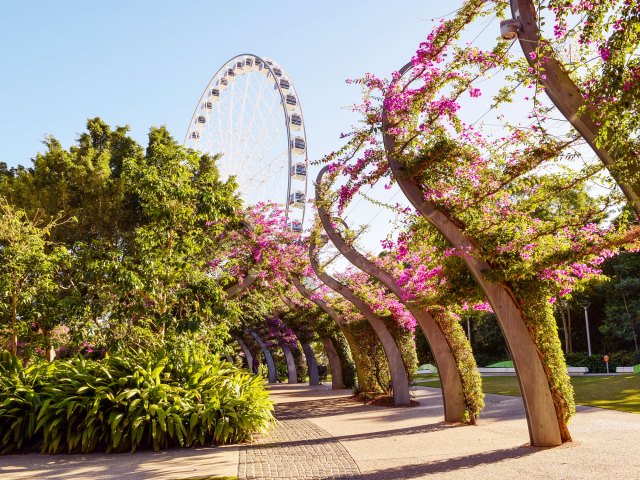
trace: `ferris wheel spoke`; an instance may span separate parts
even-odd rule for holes
[[[247,126],[247,136],[244,143],[245,149],[242,156],[239,157],[239,168],[244,170],[253,156],[255,149],[249,150],[249,145],[255,145],[257,140],[255,134],[256,116],[262,116],[262,105],[267,102],[263,102],[263,93],[265,84],[269,84],[266,76],[263,76],[255,101],[251,119]],[[252,137],[250,142],[248,137]],[[264,121],[261,125],[265,125]]]
[[[268,120],[270,119],[266,119],[261,122],[262,126],[261,130],[257,136],[256,141],[252,150],[248,158],[254,158],[256,152],[259,148],[265,141],[267,137],[267,132],[269,132],[269,127],[273,127],[273,123]]]
[[[262,174],[267,173],[274,173],[282,169],[282,164],[278,165],[281,161],[287,158],[288,148],[281,152],[268,163],[266,164],[260,172],[256,172],[254,176],[250,177],[250,180],[257,178],[261,178],[265,179],[260,183],[264,183],[268,177]]]

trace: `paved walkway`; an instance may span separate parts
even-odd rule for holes
[[[184,449],[157,453],[70,455],[18,455],[0,456],[0,480],[49,479],[97,480],[101,479],[166,480],[238,475],[239,479],[289,479],[293,480],[331,478],[338,480],[473,479],[640,479],[640,415],[580,406],[570,426],[574,442],[555,448],[544,449],[528,447],[528,432],[521,399],[487,394],[486,405],[478,427],[443,423],[442,399],[438,390],[420,387],[413,390],[420,406],[408,408],[391,408],[364,406],[347,399],[350,391],[333,391],[326,387],[311,387],[303,385],[277,385],[272,387],[272,397],[277,405],[278,423],[273,431],[249,445],[200,449]]]
[[[331,442],[339,442],[358,466],[361,480],[440,479],[514,479],[541,480],[550,478],[563,479],[640,479],[640,456],[637,449],[640,444],[640,415],[588,407],[580,407],[570,426],[574,442],[555,448],[533,448],[528,445],[528,432],[521,398],[487,394],[486,406],[478,426],[453,425],[443,422],[442,400],[438,390],[420,387],[413,390],[420,406],[407,408],[391,408],[364,406],[346,399],[347,391],[337,392],[324,388],[295,385],[278,385],[272,388],[272,398],[277,402],[279,414],[304,418],[331,435]]]
[[[274,479],[314,480],[321,479],[361,480],[358,467],[345,448],[327,432],[309,420],[290,418],[278,420],[275,428],[269,435],[252,445],[243,446],[240,451],[238,477],[243,480]]]

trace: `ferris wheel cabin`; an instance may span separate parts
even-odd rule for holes
[[[296,114],[292,114],[290,117],[290,128],[293,130],[298,131],[301,129],[302,125],[302,118],[300,115]]]
[[[294,137],[291,141],[291,149],[293,154],[296,155],[300,155],[304,153],[306,148],[305,141],[302,137]]]
[[[279,84],[280,88],[284,90],[289,90],[290,86],[290,84],[288,80],[284,79],[280,79]],[[278,86],[274,85],[274,88],[277,89],[277,87]]]
[[[287,228],[296,233],[301,233],[303,229],[302,224],[300,221],[294,220],[292,221],[288,221],[287,224]]]
[[[306,163],[302,162],[298,162],[291,166],[291,177],[296,180],[300,180],[302,181],[306,180],[307,168]]]
[[[289,110],[293,110],[296,108],[298,101],[297,103],[297,98],[293,95],[288,94],[285,98],[286,105]]]
[[[289,205],[294,208],[303,208],[304,206],[305,200],[305,196],[304,192],[298,190],[290,194],[289,199]]]
[[[218,100],[219,100],[220,94],[220,90],[216,88],[212,88],[209,92],[208,96],[210,101],[215,102]]]

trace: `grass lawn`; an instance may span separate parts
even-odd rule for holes
[[[575,399],[577,404],[618,410],[636,413],[640,413],[640,375],[634,374],[627,375],[593,376],[575,376],[570,378],[575,391]],[[520,396],[519,386],[515,376],[489,376],[482,378],[483,390],[487,393],[516,396]],[[432,375],[416,375],[414,384],[419,386],[440,387],[439,377]]]

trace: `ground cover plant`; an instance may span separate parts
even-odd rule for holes
[[[20,449],[37,450],[48,453],[106,451],[133,451],[144,448],[158,450],[163,448],[240,442],[250,439],[253,433],[267,428],[272,419],[272,406],[261,378],[239,369],[194,346],[180,351],[160,348],[155,351],[131,351],[110,356],[101,360],[88,360],[81,357],[49,363],[41,362],[25,367],[17,357],[6,351],[2,352],[0,370],[0,453],[6,453]]]

